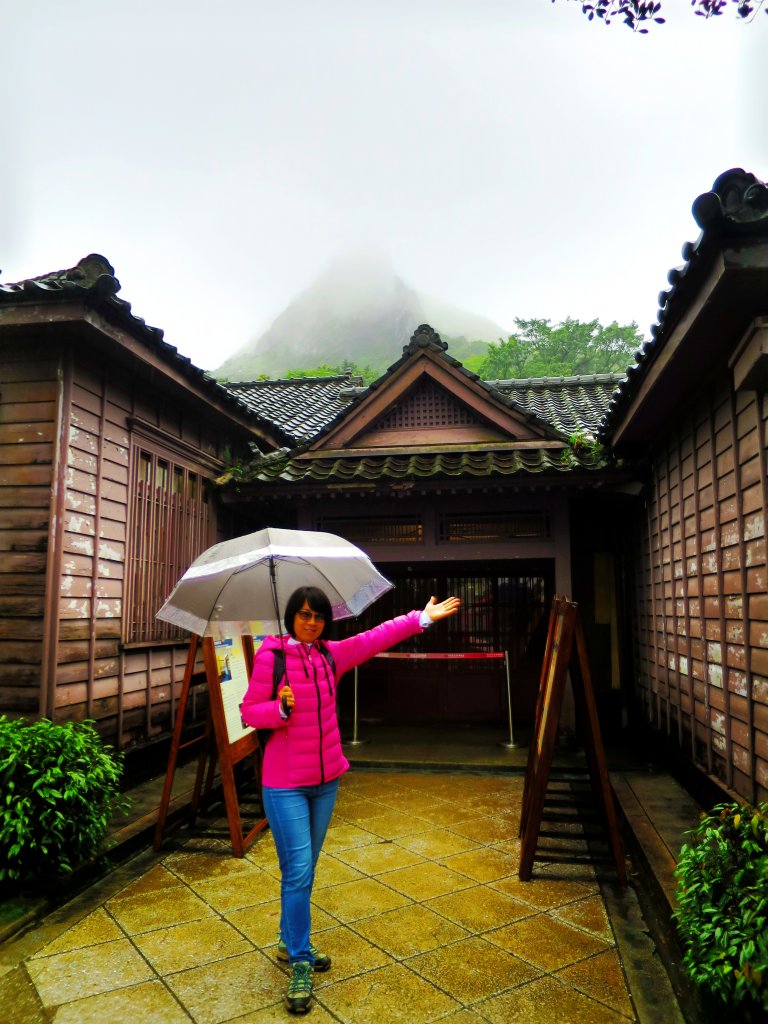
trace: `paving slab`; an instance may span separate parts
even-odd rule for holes
[[[317,980],[311,1020],[364,1024],[368,1021],[447,1022],[466,1024],[505,1022],[675,1022],[673,999],[658,976],[652,986],[664,1003],[665,1017],[643,992],[642,975],[654,964],[629,892],[618,895],[585,859],[581,829],[564,830],[561,845],[573,841],[574,861],[536,862],[531,882],[518,880],[518,820],[508,809],[519,805],[523,781],[519,774],[396,771],[350,772],[343,780],[328,844],[320,859],[313,911],[313,939],[333,956],[333,968]],[[281,1002],[288,974],[276,957],[279,878],[270,832],[260,834],[243,859],[232,857],[224,819],[204,822],[205,832],[174,832],[158,854],[144,850],[0,948],[0,1024],[30,1022],[135,1024],[137,1018],[166,1024],[252,1024],[289,1019]]]

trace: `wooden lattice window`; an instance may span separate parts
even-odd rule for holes
[[[127,582],[125,629],[125,642],[143,642],[172,639],[186,635],[180,630],[155,618],[155,614],[186,569],[211,544],[209,506],[206,482],[201,475],[156,453],[136,447],[133,452],[132,468],[130,569]]]
[[[533,511],[493,515],[473,515],[449,514],[441,517],[439,528],[439,542],[444,543],[461,543],[500,542],[518,540],[547,539],[550,535],[550,521],[547,512]]]
[[[364,548],[367,544],[390,545],[421,544],[424,538],[423,524],[420,516],[394,517],[364,517],[352,519],[328,517],[319,520],[318,529],[336,534]]]
[[[466,426],[480,422],[472,410],[457,401],[449,392],[431,382],[424,382],[416,387],[386,413],[375,425],[376,430],[415,430],[438,427]]]

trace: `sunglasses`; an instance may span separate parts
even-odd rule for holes
[[[314,612],[303,610],[298,610],[297,615],[302,621],[307,623],[313,620],[321,624],[324,624],[325,620],[324,614],[318,612]]]

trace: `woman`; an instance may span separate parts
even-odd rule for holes
[[[308,1012],[312,994],[312,971],[328,971],[332,961],[310,943],[310,899],[316,863],[330,822],[340,777],[350,767],[342,751],[336,708],[336,689],[339,679],[348,670],[459,610],[460,601],[452,596],[439,604],[433,596],[422,612],[415,610],[340,642],[325,639],[333,618],[331,604],[324,592],[314,587],[301,587],[290,596],[283,618],[288,637],[266,637],[257,652],[250,681],[240,712],[245,723],[258,729],[272,729],[264,751],[262,779],[264,808],[275,840],[281,872],[281,919],[277,958],[290,962],[293,970],[284,1002],[291,1013]],[[273,700],[275,660],[285,673]]]

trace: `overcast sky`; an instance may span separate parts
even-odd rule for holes
[[[366,244],[388,254],[396,271],[410,286],[512,328],[515,316],[636,321],[647,337],[669,269],[681,263],[681,245],[699,234],[689,208],[722,171],[738,165],[768,180],[768,16],[744,26],[730,13],[709,23],[694,16],[687,0],[664,0],[669,23],[639,37],[621,25],[591,25],[568,0],[306,0],[202,2],[195,0],[37,0],[25,3],[0,0],[0,85],[3,97],[3,144],[0,156],[0,280],[8,282],[71,266],[91,251],[109,258],[135,314],[165,331],[165,339],[203,368],[213,368],[254,337],[335,258]]]

